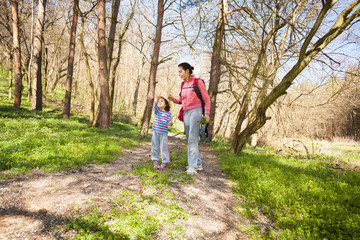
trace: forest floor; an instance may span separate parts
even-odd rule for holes
[[[95,203],[101,211],[105,211],[110,208],[108,199],[113,198],[121,191],[128,190],[142,192],[142,186],[139,176],[130,174],[115,174],[120,171],[131,171],[131,168],[137,164],[142,164],[149,160],[151,147],[148,143],[122,153],[117,160],[108,164],[98,165],[92,165],[75,170],[71,169],[55,173],[46,173],[39,170],[34,170],[30,174],[12,179],[0,180],[0,239],[70,239],[76,234],[75,230],[68,230],[64,227],[68,222],[68,218],[76,217],[79,209],[89,208],[89,202]],[[204,170],[195,175],[195,181],[191,183],[177,183],[170,186],[170,191],[175,194],[175,203],[190,213],[190,217],[180,224],[185,230],[184,239],[247,239],[251,238],[238,229],[247,224],[245,220],[235,212],[240,203],[231,190],[231,184],[228,180],[218,164],[218,157],[209,146],[200,144],[201,155],[203,160]],[[169,136],[169,151],[182,151],[186,149],[185,140],[180,136]],[[167,239],[162,233],[158,232],[155,239]]]

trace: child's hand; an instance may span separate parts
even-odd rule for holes
[[[172,126],[173,124],[171,120],[168,124],[168,126]]]
[[[174,102],[175,102],[175,98],[170,94],[168,95],[168,99]]]

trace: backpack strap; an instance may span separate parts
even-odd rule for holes
[[[205,115],[205,108],[204,110],[205,103],[203,99],[197,83],[197,80],[200,80],[197,78],[195,78],[194,83],[194,89],[197,96],[200,100],[201,101],[202,109],[202,114]],[[203,81],[203,82],[205,86],[205,83],[203,79],[199,79]]]
[[[183,86],[185,81],[184,80],[181,84],[181,89],[179,95],[181,100],[182,96],[182,92]]]

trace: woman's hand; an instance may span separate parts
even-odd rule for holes
[[[204,122],[209,123],[210,122],[210,118],[208,114],[206,116],[205,114],[206,121]]]
[[[170,94],[169,93],[168,98],[169,100],[173,102],[175,102],[175,98]]]

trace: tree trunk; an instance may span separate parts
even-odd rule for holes
[[[43,93],[45,100],[46,98],[46,92],[47,94],[46,90],[48,87],[49,75],[48,73],[49,69],[48,71],[49,66],[48,55],[48,49],[46,46],[44,56],[45,61],[44,66],[44,82]]]
[[[9,54],[10,58],[9,63],[8,80],[9,84],[8,91],[8,98],[11,99],[12,97],[12,93],[13,77],[13,55],[11,51]]]
[[[107,75],[106,46],[105,23],[105,0],[97,0],[98,16],[98,52],[99,72],[100,94],[99,112],[97,120],[97,126],[101,129],[106,129],[109,127],[110,123],[109,92],[109,88],[107,80]]]
[[[66,83],[66,87],[63,112],[63,118],[65,119],[70,119],[71,99],[72,84],[74,65],[75,48],[76,38],[76,33],[78,18],[78,14],[77,7],[79,3],[79,0],[75,0],[74,2],[73,13],[73,19],[71,28],[70,39],[69,49],[68,66],[67,76]]]
[[[120,62],[120,58],[121,56],[124,38],[125,35],[128,29],[129,29],[130,23],[134,15],[135,7],[135,2],[132,8],[132,11],[130,15],[127,19],[123,29],[119,35],[119,45],[118,50],[117,59],[111,71],[110,86],[110,116],[112,116],[114,99],[115,82],[116,72],[118,66]],[[108,67],[111,67],[111,61],[112,60],[108,61]],[[112,55],[112,51],[113,51],[111,47],[111,57]]]
[[[136,117],[137,109],[138,96],[140,84],[142,78],[143,70],[145,63],[145,59],[143,56],[142,61],[142,63],[139,74],[138,74],[136,83],[135,88],[134,96],[133,107],[133,116]]]
[[[210,79],[208,91],[211,105],[210,106],[210,118],[214,123],[209,125],[208,129],[209,133],[209,139],[212,139],[214,131],[215,116],[216,106],[216,101],[220,79],[221,71],[221,53],[223,41],[225,33],[225,19],[228,6],[227,0],[221,0],[221,9],[219,13],[218,22],[214,42],[212,55],[211,62]]]
[[[89,81],[90,90],[91,98],[90,108],[89,125],[93,125],[95,113],[95,96],[94,85],[92,80],[91,69],[89,62],[88,55],[84,42],[84,33],[85,17],[83,16],[81,17],[82,23],[81,21],[80,38],[80,42],[82,50],[84,57],[86,68],[88,81]]]
[[[22,82],[21,59],[21,55],[20,40],[18,22],[18,2],[16,1],[11,1],[12,16],[13,38],[13,47],[14,69],[15,79],[14,100],[14,108],[20,109],[19,108],[21,107],[21,103],[22,87],[23,89]]]
[[[153,54],[151,63],[150,74],[149,78],[148,89],[146,105],[143,116],[141,126],[141,134],[147,134],[152,112],[154,100],[155,91],[156,83],[156,76],[158,64],[160,49],[161,41],[161,37],[163,25],[164,7],[164,1],[162,0],[158,0],[158,12],[156,30],[155,40]]]
[[[115,39],[116,28],[118,15],[119,8],[120,4],[120,0],[113,0],[112,7],[112,14],[110,28],[108,41],[107,56],[107,68],[109,72],[108,76],[110,76],[111,63],[112,61],[113,50]]]
[[[28,102],[31,102],[31,98],[32,94],[31,95],[32,86],[31,88],[32,78],[32,72],[31,68],[33,61],[33,39],[34,21],[34,0],[32,0],[31,13],[31,26],[30,41],[31,45],[29,61],[27,68],[28,69],[27,80],[27,89],[28,91],[27,96]]]
[[[42,44],[42,40],[43,30],[45,18],[45,12],[47,0],[39,0],[37,18],[34,35],[33,50],[33,71],[32,75],[33,81],[32,80],[33,85],[32,94],[32,101],[31,110],[42,110],[42,94],[41,71],[41,60]]]

